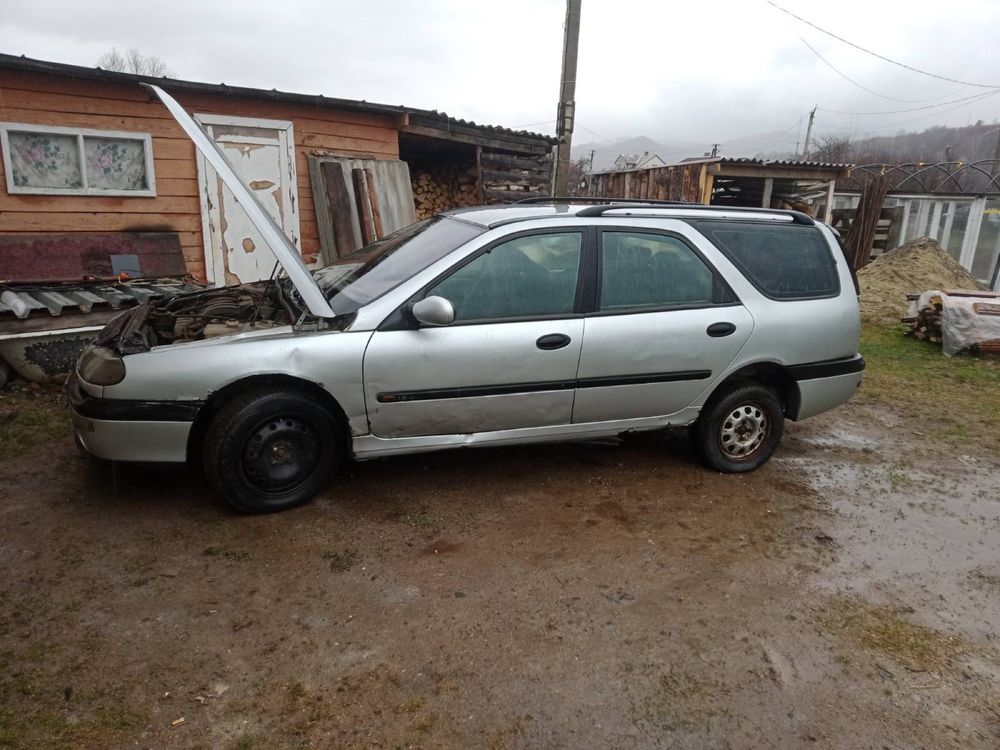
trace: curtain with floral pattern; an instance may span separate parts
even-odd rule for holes
[[[144,147],[144,141],[106,138],[84,137],[84,147],[88,187],[93,188],[123,190],[144,190],[148,188]]]
[[[83,155],[79,147],[80,140],[77,135],[9,130],[8,134],[9,156],[13,186],[23,188],[74,190],[145,191],[149,189],[150,177],[147,173],[146,140],[83,135]]]
[[[11,154],[12,179],[15,186],[24,187],[59,188],[82,188],[83,184],[81,175],[78,142],[76,136],[44,133],[17,132],[11,131],[8,138]]]

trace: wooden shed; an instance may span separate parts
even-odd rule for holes
[[[593,175],[592,192],[601,197],[674,200],[705,204],[747,207],[791,208],[803,211],[829,222],[836,181],[850,174],[851,165],[804,161],[781,160],[775,161],[747,158],[705,157],[685,160],[678,163],[646,169],[602,172]]]
[[[338,256],[415,218],[456,206],[501,200],[494,192],[539,192],[547,189],[553,139],[541,135],[469,123],[432,111],[359,101],[163,78],[153,80],[195,115],[311,264]],[[0,54],[0,150],[4,166],[0,188],[0,281],[12,277],[3,248],[40,234],[58,233],[95,238],[118,232],[168,232],[177,234],[189,274],[218,284],[246,282],[269,276],[275,260],[231,195],[158,99],[140,84],[144,77]],[[345,174],[343,201],[331,203],[328,176]],[[414,206],[413,194],[433,193],[435,200]]]

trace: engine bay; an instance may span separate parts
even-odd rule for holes
[[[257,282],[238,286],[217,288],[168,300],[153,306],[147,314],[145,330],[147,345],[154,346],[208,339],[258,329],[289,325],[298,317],[279,282]]]

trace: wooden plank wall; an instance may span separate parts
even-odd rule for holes
[[[0,169],[0,233],[47,232],[177,231],[188,269],[196,277],[205,278],[204,249],[194,146],[159,101],[139,85],[112,84],[65,77],[0,70],[0,122],[11,122],[151,133],[157,193],[156,198],[9,195]],[[296,146],[296,162],[302,250],[308,262],[320,256],[320,242],[309,175],[308,156],[314,154],[356,155],[379,159],[398,159],[397,119],[392,115],[360,113],[302,104],[293,104],[213,94],[176,92],[176,96],[189,112],[219,114],[293,121]]]
[[[677,165],[629,171],[598,173],[594,175],[594,194],[599,197],[663,200],[681,200],[693,203],[705,202],[704,187],[705,173],[703,164],[696,163],[688,165]]]
[[[500,153],[483,147],[480,156],[483,192],[483,198],[487,204],[512,202],[537,195],[548,195],[552,161],[548,155],[539,157]]]

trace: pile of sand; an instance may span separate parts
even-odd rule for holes
[[[882,255],[862,269],[857,274],[861,291],[860,298],[861,316],[864,321],[882,324],[898,324],[907,311],[906,294],[917,294],[930,290],[960,289],[973,290],[985,289],[964,268],[947,254],[934,239],[922,237],[910,241],[901,246]]]

